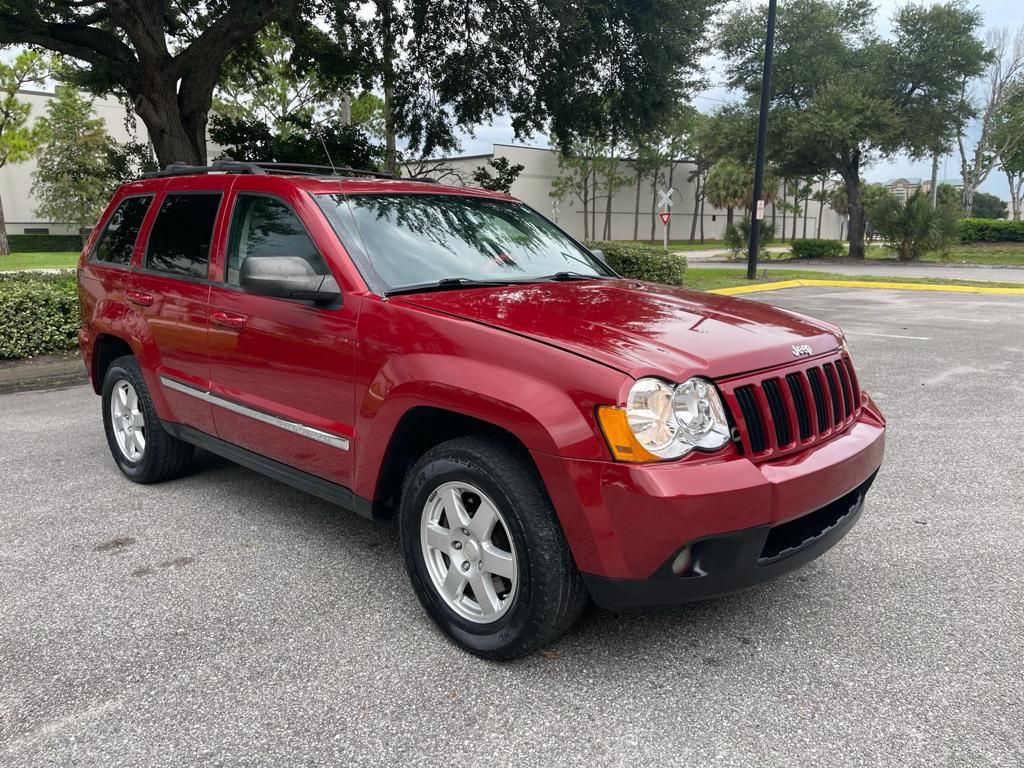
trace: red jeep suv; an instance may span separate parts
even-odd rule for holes
[[[603,259],[521,202],[502,194],[316,167],[219,161],[207,167],[175,166],[119,188],[85,248],[78,267],[82,323],[80,342],[114,460],[130,481],[151,483],[183,475],[197,446],[368,517],[399,516],[400,542],[413,587],[431,618],[456,642],[479,656],[518,657],[556,638],[573,624],[588,599],[618,610],[660,606],[731,593],[771,579],[823,554],[853,527],[883,457],[884,418],[859,383],[839,328],[766,305],[620,278]]]

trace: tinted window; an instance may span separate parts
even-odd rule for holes
[[[389,289],[431,283],[446,278],[518,282],[544,278],[563,271],[598,277],[610,274],[607,269],[557,227],[521,203],[493,199],[453,195],[409,194],[405,195],[324,195],[317,198],[351,253],[361,249],[376,272]]]
[[[178,194],[167,196],[161,206],[149,237],[146,265],[148,269],[194,278],[206,278],[211,242],[220,198],[220,194]]]
[[[95,259],[99,261],[123,265],[129,264],[140,227],[152,200],[151,196],[131,197],[121,202],[112,215],[100,239],[95,251]]]
[[[239,270],[243,261],[250,256],[298,256],[306,260],[319,275],[328,275],[330,271],[297,215],[282,201],[266,196],[238,195],[232,219],[228,250],[228,265],[227,283],[239,285]]]

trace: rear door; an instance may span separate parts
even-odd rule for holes
[[[164,417],[211,434],[215,431],[211,406],[191,392],[206,392],[209,386],[208,337],[209,266],[217,231],[217,216],[224,194],[222,177],[180,179],[155,202],[157,209],[140,262],[131,278],[127,298],[143,321],[139,330],[144,336],[144,343],[156,350],[155,381],[148,382],[150,386],[161,386],[172,412]]]
[[[225,263],[210,291],[210,374],[216,424],[221,439],[344,486],[351,487],[354,401],[353,386],[356,339],[357,304],[351,295],[331,306],[318,306],[310,302],[249,294],[239,286],[238,272],[244,259],[257,255],[301,256],[320,274],[332,274],[344,290],[342,275],[330,262],[330,254],[339,247],[317,207],[305,192],[280,185],[279,195],[259,191],[260,180],[241,177],[229,199],[230,217]]]

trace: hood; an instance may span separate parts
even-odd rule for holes
[[[841,332],[834,326],[761,303],[665,286],[622,279],[618,280],[552,282],[484,288],[472,288],[401,296],[394,300],[501,329],[554,346],[614,368],[635,377],[654,374],[678,381],[695,374],[716,378],[783,364],[794,361],[794,346],[809,346],[813,355],[833,351],[841,344]]]

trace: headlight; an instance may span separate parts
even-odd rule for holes
[[[681,457],[694,449],[717,450],[730,440],[730,431],[725,411],[714,384],[696,376],[676,386],[655,378],[644,378],[637,381],[629,391],[625,409],[601,407],[598,415],[613,454],[618,459],[628,461],[648,461]]]

